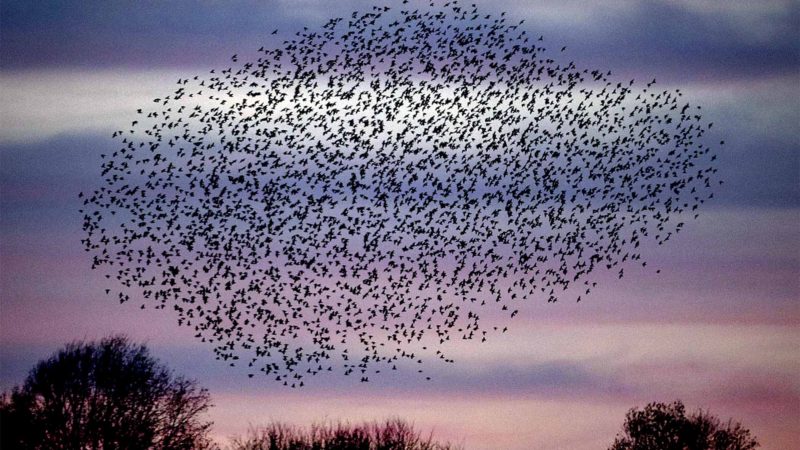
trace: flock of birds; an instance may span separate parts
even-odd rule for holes
[[[596,283],[590,275],[599,268],[622,275],[625,261],[644,265],[638,247],[646,240],[662,243],[674,236],[711,194],[714,154],[702,138],[712,124],[703,122],[697,108],[681,101],[680,90],[663,91],[610,80],[610,73],[580,68],[564,59],[564,48],[550,56],[542,37],[529,35],[520,24],[453,1],[399,12],[384,6],[334,19],[317,30],[305,28],[277,49],[260,49],[257,58],[243,63],[234,55],[232,67],[178,81],[178,89],[140,110],[130,129],[113,133],[121,148],[103,157],[101,186],[84,197],[84,244],[96,268],[106,268],[120,301],[132,300],[175,311],[180,324],[195,328],[197,338],[211,343],[219,359],[246,365],[292,387],[302,386],[304,377],[339,367],[363,381],[406,360],[422,363],[423,353],[450,362],[440,348],[451,339],[484,341],[495,327],[482,326],[481,315],[495,311],[514,317],[522,304],[538,298],[554,301],[567,290],[585,297]]]

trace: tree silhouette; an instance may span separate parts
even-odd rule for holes
[[[751,450],[760,446],[749,430],[742,427],[740,423],[729,420],[724,424],[717,418],[701,410],[687,417],[683,402],[677,401],[670,404],[652,402],[641,410],[634,408],[627,413],[622,432],[608,450]]]
[[[438,442],[434,440],[432,434],[427,436],[414,429],[412,425],[402,420],[394,418],[381,422],[365,422],[360,424],[340,423],[318,423],[305,428],[293,426],[278,422],[272,422],[262,427],[251,429],[247,437],[234,439],[229,449],[234,450],[363,450],[458,450],[462,447],[446,442]]]
[[[2,447],[9,449],[116,449],[123,450],[146,449],[193,449],[207,446],[210,423],[202,421],[200,417],[211,405],[208,391],[198,387],[194,381],[174,375],[150,355],[146,346],[132,344],[126,337],[114,336],[95,342],[78,342],[69,344],[48,359],[40,362],[33,368],[22,386],[14,389],[10,395],[4,393],[0,402],[0,420],[2,424]]]

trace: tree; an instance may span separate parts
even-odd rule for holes
[[[116,336],[96,342],[78,342],[69,344],[48,359],[41,361],[33,368],[22,386],[14,388],[11,394],[4,393],[0,402],[0,421],[2,425],[2,448],[31,449],[141,450],[193,449],[207,446],[210,423],[202,421],[200,417],[211,405],[208,391],[197,386],[195,381],[176,376],[152,357],[145,346],[131,344],[126,337]]]
[[[740,423],[729,420],[724,424],[717,418],[701,410],[687,417],[683,402],[676,401],[670,404],[660,403],[651,403],[641,410],[634,408],[627,413],[623,429],[609,450],[751,450],[759,447],[758,441],[751,435],[750,431],[742,427]]]
[[[434,441],[432,434],[425,436],[408,423],[398,419],[390,419],[383,422],[366,422],[361,424],[339,423],[317,423],[307,428],[297,427],[278,422],[273,422],[259,428],[252,429],[247,437],[234,439],[230,450],[316,450],[320,449],[331,450],[460,450],[458,446],[445,442]]]

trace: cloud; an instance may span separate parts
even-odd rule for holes
[[[25,174],[21,183],[36,179],[40,169],[29,164],[44,163],[42,151],[49,149],[50,155],[66,163],[58,166],[60,171],[71,168],[86,170],[82,176],[91,181],[97,172],[87,166],[95,163],[100,153],[117,144],[109,138],[114,130],[127,130],[131,122],[138,119],[136,109],[150,106],[153,99],[174,91],[176,81],[196,73],[170,70],[120,71],[53,70],[44,72],[11,72],[0,75],[0,82],[4,87],[5,100],[0,106],[0,144],[4,149],[1,156],[6,164],[18,165],[16,170],[0,169],[5,181],[14,178],[15,173]],[[774,207],[800,207],[800,184],[797,179],[800,156],[796,150],[800,142],[792,124],[800,122],[797,106],[800,97],[795,87],[798,81],[794,76],[769,79],[712,83],[703,82],[668,86],[680,88],[687,102],[703,107],[702,114],[715,124],[709,135],[709,142],[727,141],[725,146],[719,146],[719,176],[726,184],[715,189],[714,205],[728,207],[751,205]],[[7,192],[18,192],[23,195],[22,187],[5,185]],[[68,147],[63,154],[55,150],[64,144]],[[73,161],[64,161],[67,154]],[[73,150],[82,145],[83,151]]]
[[[704,393],[729,401],[747,397],[756,402],[758,392],[770,392],[770,398],[796,399],[800,386],[795,376],[797,365],[793,350],[800,344],[800,337],[788,326],[713,325],[595,324],[551,324],[530,322],[527,328],[513,328],[508,336],[484,345],[455,343],[448,354],[456,359],[456,364],[432,363],[422,375],[415,374],[417,367],[411,363],[398,364],[398,371],[379,376],[369,373],[371,383],[361,385],[356,378],[334,374],[306,380],[307,387],[299,392],[309,395],[356,393],[398,395],[464,396],[475,398],[493,398],[507,396],[595,400],[633,398],[647,393],[661,396]],[[210,351],[182,338],[161,339],[155,332],[150,339],[140,333],[129,334],[133,339],[148,342],[155,355],[179,372],[198,379],[215,392],[222,394],[253,392],[286,394],[286,389],[259,376],[252,379],[246,377],[247,368],[231,368],[225,363],[216,361]],[[71,339],[98,338],[103,335],[78,336],[72,338],[52,337],[53,343],[15,341],[5,342],[3,356],[12,368],[28,367]],[[232,391],[231,379],[240,379]],[[128,314],[134,321],[138,314]]]
[[[683,81],[770,77],[778,75],[795,74],[800,66],[800,42],[788,37],[796,34],[800,9],[796,3],[779,1],[759,2],[692,2],[680,0],[645,1],[625,0],[591,3],[568,0],[560,2],[542,2],[530,7],[521,2],[506,2],[516,6],[515,17],[524,18],[550,41],[568,45],[567,58],[574,59],[578,64],[607,69],[626,77],[670,79]]]
[[[351,10],[371,9],[373,2],[360,0],[338,3],[334,13],[327,2],[305,0],[301,2],[238,0],[222,2],[180,0],[166,3],[124,1],[111,3],[95,0],[34,2],[7,0],[0,5],[3,19],[3,55],[0,63],[6,68],[57,67],[208,67],[225,63],[231,54],[252,51],[262,45],[276,45],[304,26],[320,26],[332,14],[347,15]],[[673,0],[650,1],[628,0],[597,2],[544,0],[535,2],[512,0],[494,2],[476,1],[483,12],[494,13],[508,10],[510,19],[526,19],[525,26],[531,34],[543,34],[551,46],[569,45],[567,56],[586,66],[605,68],[628,75],[673,77],[679,79],[704,79],[755,77],[796,72],[800,61],[800,44],[795,38],[800,8],[796,3],[777,0],[761,2],[724,2]],[[282,31],[277,37],[270,33],[275,27]]]
[[[61,134],[110,133],[129,124],[135,114],[135,109],[152,104],[152,99],[172,90],[179,77],[186,75],[175,71],[147,71],[129,72],[117,70],[93,71],[65,71],[6,73],[0,74],[0,83],[3,87],[4,100],[0,110],[0,120],[2,127],[0,142],[26,142],[45,139]]]

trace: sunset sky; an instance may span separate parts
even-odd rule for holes
[[[216,406],[209,413],[220,441],[273,419],[301,425],[321,420],[360,420],[399,416],[444,439],[463,444],[467,450],[506,449],[590,450],[609,446],[630,408],[654,401],[683,400],[689,409],[705,408],[725,419],[733,417],[752,430],[767,450],[800,448],[800,164],[800,7],[796,1],[612,0],[606,2],[474,0],[482,11],[525,21],[524,27],[554,47],[567,46],[568,56],[581,67],[612,70],[611,80],[658,81],[658,87],[681,89],[688,101],[703,106],[705,119],[715,123],[710,137],[727,142],[719,152],[719,176],[725,182],[684,231],[665,245],[644,248],[647,269],[628,267],[624,279],[603,272],[598,288],[581,302],[534,299],[508,324],[509,332],[482,343],[452,343],[446,348],[456,364],[427,361],[431,382],[415,377],[411,369],[365,383],[336,373],[307,380],[305,389],[293,390],[215,360],[212,350],[195,340],[191,329],[178,327],[169,311],[140,310],[137,302],[122,304],[104,295],[105,281],[83,251],[79,192],[92,190],[100,181],[100,155],[115,149],[110,133],[129,124],[138,108],[173,90],[176,80],[228,65],[231,54],[251,54],[261,46],[275,46],[304,26],[315,27],[354,10],[389,2],[288,0],[266,1],[3,0],[0,5],[0,388],[6,390],[22,382],[32,365],[68,342],[122,333],[149,345],[155,356],[172,368],[209,388]]]

